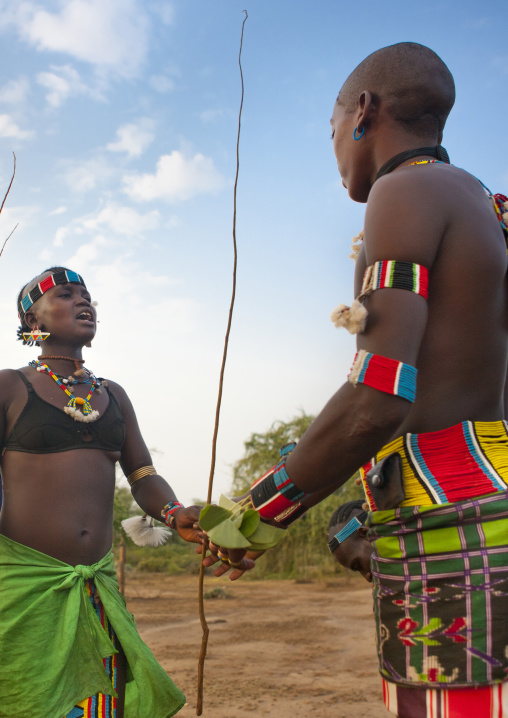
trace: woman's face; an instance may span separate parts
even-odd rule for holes
[[[53,340],[58,339],[84,345],[94,338],[96,330],[96,312],[91,303],[91,296],[87,289],[79,283],[65,283],[51,288],[37,301],[27,313],[26,319],[30,326],[36,325],[42,330],[50,332]],[[46,272],[39,277],[27,287],[28,291],[39,282],[52,273]]]
[[[337,547],[333,553],[337,561],[343,566],[353,571],[358,571],[367,581],[372,582],[371,564],[370,562],[372,551],[372,544],[366,539],[367,529],[365,526],[360,526],[356,531],[347,538]],[[340,530],[345,526],[347,522],[343,522],[337,525],[336,531]]]

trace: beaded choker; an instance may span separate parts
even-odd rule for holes
[[[408,150],[400,153],[391,158],[381,167],[376,176],[376,180],[392,171],[406,160],[420,156],[431,156],[442,162],[449,164],[450,162],[449,156],[445,148],[440,145],[433,147],[421,148]]]
[[[98,410],[92,410],[90,402],[93,393],[100,383],[92,373],[88,370],[84,369],[88,374],[92,382],[90,390],[86,398],[79,397],[75,397],[70,389],[64,385],[63,381],[45,364],[38,360],[33,360],[28,364],[39,372],[47,374],[52,377],[58,385],[70,398],[68,404],[62,409],[65,413],[71,416],[74,420],[87,423],[95,421],[99,416]]]

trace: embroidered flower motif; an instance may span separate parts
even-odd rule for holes
[[[418,672],[412,665],[410,668],[408,678],[413,681],[417,682],[445,684],[452,683],[458,677],[459,671],[458,667],[453,669],[451,675],[446,675],[445,670],[436,656],[430,656],[423,660],[422,672]]]
[[[452,623],[449,627],[444,630],[444,635],[450,638],[452,638],[454,643],[463,643],[468,641],[464,633],[458,633],[461,631],[465,631],[467,628],[467,623],[465,617],[457,617]]]
[[[416,646],[418,641],[428,646],[437,645],[441,643],[435,637],[441,633],[442,621],[438,618],[431,619],[428,624],[418,629],[419,623],[411,618],[403,618],[396,624],[400,631],[398,636],[402,643],[407,646]]]

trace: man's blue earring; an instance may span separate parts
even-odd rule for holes
[[[354,140],[356,141],[360,140],[363,136],[365,131],[365,126],[364,126],[360,134],[357,137],[357,127],[354,128],[353,135]]]

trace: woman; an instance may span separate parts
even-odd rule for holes
[[[156,473],[128,397],[120,385],[98,379],[83,366],[82,347],[91,343],[96,331],[96,312],[82,277],[64,268],[48,269],[22,288],[17,302],[21,325],[18,333],[25,343],[38,343],[40,357],[21,369],[0,371],[0,433],[3,500],[0,523],[0,715],[8,717],[53,718],[89,716],[166,718],[175,714],[186,701],[137,634],[133,620],[118,589],[111,556],[115,465],[118,461],[132,486],[133,496],[144,512],[173,526],[186,541],[199,542],[198,507],[182,508],[170,486]]]

